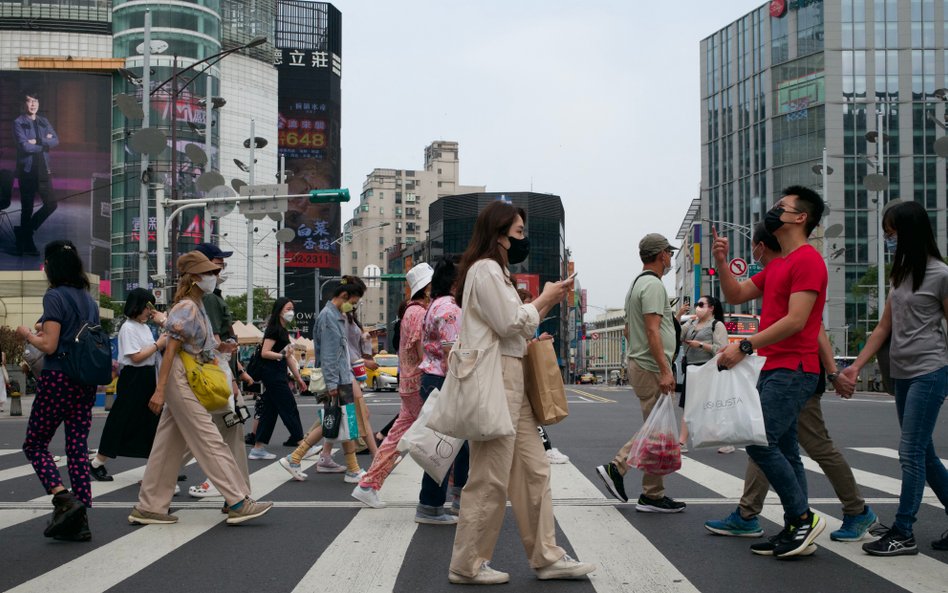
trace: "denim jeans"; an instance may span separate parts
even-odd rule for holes
[[[902,534],[913,535],[913,527],[920,505],[926,480],[942,504],[948,508],[948,472],[935,452],[932,437],[938,414],[948,392],[948,365],[936,371],[908,379],[894,379],[896,407],[901,430],[899,457],[902,470],[902,482],[899,504],[894,525]]]
[[[424,473],[419,498],[419,503],[426,506],[441,507],[445,504],[450,474],[446,475],[443,481],[440,485],[426,473]],[[465,440],[456,458],[452,469],[454,477],[454,486],[461,489],[467,482],[469,466],[469,449],[468,444]],[[427,374],[422,375],[420,393],[422,401],[426,401],[430,393],[436,388],[440,389],[444,382],[444,377]]]
[[[809,510],[806,476],[799,452],[797,432],[797,422],[801,411],[814,391],[818,380],[818,374],[804,372],[801,365],[797,370],[777,369],[761,372],[757,386],[760,396],[768,444],[764,446],[754,445],[746,448],[748,454],[761,469],[780,498],[784,510],[785,524],[791,524]]]

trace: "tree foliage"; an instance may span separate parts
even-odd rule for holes
[[[253,301],[253,316],[255,321],[264,321],[269,315],[275,299],[270,296],[266,288],[259,287],[255,287]],[[234,295],[225,297],[225,301],[234,317],[234,319],[245,321],[246,317],[247,295],[244,293],[239,295]]]

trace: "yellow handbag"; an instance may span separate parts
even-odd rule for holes
[[[228,405],[228,401],[232,393],[231,385],[225,372],[217,363],[200,363],[193,355],[181,350],[179,354],[185,369],[186,378],[192,391],[203,407],[209,411],[216,411]]]

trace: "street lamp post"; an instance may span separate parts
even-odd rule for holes
[[[179,96],[202,74],[207,73],[210,68],[227,56],[241,50],[255,47],[266,43],[268,37],[260,36],[243,45],[223,51],[195,62],[179,72],[177,65],[178,55],[174,56],[172,64],[172,76],[149,91],[146,87],[143,95],[155,95],[167,85],[171,83],[171,90],[169,94],[171,113],[171,141],[172,145],[171,160],[171,201],[177,201],[177,101]],[[204,67],[197,74],[179,86],[178,81],[179,77],[203,65]],[[176,257],[177,249],[176,234],[172,230],[172,259]],[[157,276],[163,279],[166,271],[160,267],[157,271]],[[210,123],[207,117],[206,133],[210,134]],[[144,75],[148,77],[149,71],[146,66]],[[211,107],[210,103],[204,107],[209,110]],[[146,42],[145,51],[149,49]],[[163,244],[158,247],[163,249]]]
[[[885,168],[884,164],[885,152],[884,144],[888,137],[883,133],[884,119],[884,113],[881,108],[877,112],[877,122],[876,131],[866,133],[867,141],[876,143],[877,151],[875,170],[875,174],[866,176],[863,181],[867,190],[876,192],[877,240],[877,319],[881,320],[884,309],[885,299],[885,255],[883,238],[884,234],[882,220],[885,198],[885,192],[888,188],[889,182],[885,175]]]

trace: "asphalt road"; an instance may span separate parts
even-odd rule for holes
[[[0,591],[220,591],[437,592],[456,589],[446,581],[454,527],[418,525],[412,522],[421,472],[411,461],[400,464],[380,492],[389,505],[385,510],[368,509],[348,496],[352,488],[339,477],[311,473],[308,482],[292,482],[276,462],[250,461],[255,497],[276,501],[276,508],[262,519],[237,527],[224,526],[219,499],[193,499],[182,493],[171,506],[181,519],[176,526],[131,527],[125,519],[136,499],[144,460],[120,459],[107,464],[116,482],[95,484],[95,507],[89,513],[94,540],[83,544],[58,542],[41,537],[50,503],[19,450],[27,419],[2,417],[0,423],[0,542],[4,558],[0,564]],[[570,388],[571,416],[549,430],[554,446],[570,457],[570,464],[552,466],[558,542],[578,558],[600,564],[592,578],[571,582],[539,582],[533,577],[509,512],[491,565],[512,574],[508,591],[640,591],[730,593],[737,591],[796,592],[802,591],[931,592],[948,590],[948,552],[936,552],[928,544],[948,528],[944,509],[928,490],[915,528],[921,555],[886,559],[864,556],[858,544],[830,542],[828,534],[842,514],[828,481],[815,469],[808,471],[811,505],[830,517],[830,528],[819,538],[820,550],[812,557],[787,562],[753,555],[747,549],[755,540],[712,536],[701,527],[708,518],[722,518],[733,510],[740,492],[747,458],[743,451],[724,456],[711,449],[687,453],[682,470],[666,478],[667,494],[688,503],[686,512],[676,515],[643,514],[608,497],[593,469],[608,460],[642,423],[636,396],[627,388],[578,386]],[[822,405],[831,434],[851,465],[865,497],[886,525],[893,521],[899,487],[898,426],[891,397],[862,394],[846,402],[829,393]],[[397,411],[398,397],[392,394],[372,394],[370,406],[376,428]],[[775,498],[769,498],[764,514],[767,534],[776,533],[781,510]],[[935,434],[935,447],[946,454],[946,420],[942,418]],[[313,400],[300,400],[304,425],[316,416]],[[628,494],[638,496],[639,474],[633,470],[625,479]],[[90,446],[95,448],[104,422],[104,413],[95,416]],[[204,477],[198,466],[186,468],[190,486]],[[272,442],[281,444],[288,435],[279,423]],[[64,452],[61,431],[53,442],[54,454]],[[290,451],[278,445],[271,449],[280,455]]]

